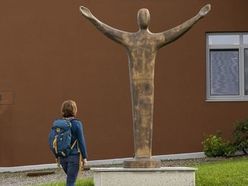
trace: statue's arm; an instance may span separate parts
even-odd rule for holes
[[[197,15],[190,19],[186,21],[180,25],[169,30],[158,34],[161,36],[162,36],[161,43],[159,43],[159,47],[162,47],[171,42],[177,39],[185,33],[197,22],[207,14],[211,9],[211,5],[209,3],[202,8],[201,9]]]
[[[104,23],[99,20],[91,13],[89,9],[81,5],[80,10],[83,16],[87,18],[95,27],[105,35],[111,39],[121,44],[126,45],[125,38],[127,37],[125,36],[129,34],[130,33],[116,29]]]

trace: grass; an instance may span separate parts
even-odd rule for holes
[[[195,167],[199,169],[196,173],[196,185],[199,186],[248,186],[248,178],[247,174],[248,168],[248,157],[242,157],[240,158],[226,159],[218,161],[212,162],[204,162],[194,166]],[[76,186],[94,186],[93,179],[89,178],[87,179],[79,179],[76,184]],[[43,186],[63,186],[66,184],[63,182],[57,182],[55,183],[50,183],[42,185]]]
[[[248,178],[247,174],[248,166],[248,158],[246,157],[241,157],[243,158],[228,159],[220,161],[209,163],[204,163],[200,164],[197,166],[198,170],[196,173],[196,185],[199,186],[247,186],[248,184]]]
[[[89,178],[85,179],[78,179],[76,183],[76,186],[94,186],[93,179]],[[49,183],[41,185],[39,186],[65,186],[65,182],[51,182],[53,183]]]

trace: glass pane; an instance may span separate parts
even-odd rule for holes
[[[239,95],[239,51],[235,49],[231,49],[227,50],[210,50],[210,95],[214,96],[231,95]]]
[[[244,44],[248,44],[248,35],[244,35],[243,38],[243,40]]]
[[[209,45],[238,45],[240,44],[239,35],[209,35]]]
[[[244,68],[245,72],[245,95],[248,95],[248,49],[246,49],[248,48],[244,49],[244,62],[245,70]]]

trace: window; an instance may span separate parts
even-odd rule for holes
[[[248,101],[248,33],[208,33],[207,36],[207,101]]]

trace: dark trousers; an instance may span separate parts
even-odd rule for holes
[[[77,155],[71,155],[65,158],[60,158],[60,164],[62,165],[63,169],[67,176],[66,182],[66,186],[75,186],[75,184],[79,169],[79,154]]]

